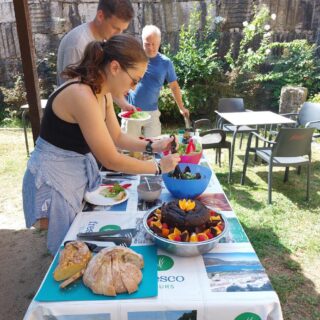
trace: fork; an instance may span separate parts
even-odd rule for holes
[[[121,237],[103,236],[92,236],[88,237],[81,237],[82,240],[85,240],[101,242],[112,242],[118,245],[122,244],[128,247],[132,244],[132,237],[125,236]]]
[[[111,246],[99,246],[93,243],[88,242],[84,242],[88,247],[91,252],[97,253],[101,251],[102,249],[110,247]],[[118,242],[120,243],[114,244],[124,247],[129,247],[131,245],[131,241],[130,243],[124,242]],[[69,240],[64,242],[64,245],[65,247],[67,243],[74,241],[75,240]]]
[[[92,232],[78,233],[77,236],[79,238],[87,237],[85,238],[100,236],[109,236],[118,235],[126,237],[133,237],[136,235],[137,231],[137,229],[135,228],[127,228],[129,229],[111,230],[95,232]]]

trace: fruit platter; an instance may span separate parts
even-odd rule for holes
[[[207,207],[197,200],[185,199],[177,199],[164,204],[160,207],[153,209],[144,216],[144,226],[146,230],[152,237],[156,244],[163,249],[180,256],[195,256],[210,251],[225,234],[228,228],[227,220],[221,213],[211,208]]]

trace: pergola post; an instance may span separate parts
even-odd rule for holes
[[[32,38],[32,30],[27,0],[13,0],[18,35],[21,55],[24,77],[25,86],[27,95],[27,99],[29,107],[29,112],[34,143],[36,140],[40,131],[40,122],[42,110],[41,109],[40,94],[38,78],[35,60],[35,50]]]

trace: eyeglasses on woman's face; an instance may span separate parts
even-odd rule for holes
[[[132,81],[134,87],[135,86],[141,81],[141,78],[139,79],[138,80],[133,78],[126,69],[123,69],[127,74]]]

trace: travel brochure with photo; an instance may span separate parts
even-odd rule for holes
[[[219,243],[240,243],[249,242],[249,240],[238,219],[236,218],[227,218],[228,223],[229,227],[229,231],[225,237],[221,239],[220,239]]]
[[[202,256],[206,267],[207,275],[210,281],[210,288],[212,292],[228,292],[251,291],[272,291],[273,289],[266,273],[257,256],[254,252],[233,252],[229,253],[207,253]]]
[[[111,320],[111,317],[109,313],[102,313],[104,314],[98,313],[100,314],[89,314],[71,315],[59,315],[55,316],[51,315],[45,316],[44,317],[45,320],[89,320],[87,319],[94,320]]]
[[[175,311],[156,311],[134,312],[128,312],[128,320],[197,320],[197,311],[195,310],[179,310]]]

